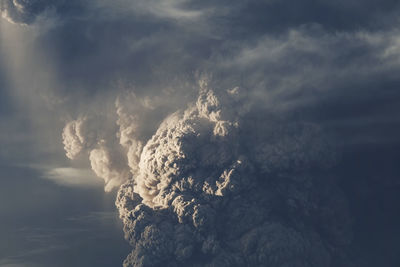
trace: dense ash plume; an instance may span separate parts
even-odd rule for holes
[[[64,148],[66,152],[66,156],[71,159],[76,158],[85,148],[93,145],[92,143],[93,137],[88,127],[87,117],[81,117],[77,119],[68,122],[64,128],[62,135],[63,140]]]
[[[144,115],[152,109],[152,107],[146,104],[146,102],[142,100],[132,93],[127,93],[122,97],[118,97],[115,103],[117,116],[118,114],[117,124],[119,127],[119,131],[116,136],[119,137],[119,142],[122,147],[126,149],[128,164],[133,174],[137,174],[140,157],[146,137],[145,130],[145,125],[149,123]]]
[[[127,165],[123,149],[118,146],[115,139],[115,134],[109,132],[98,122],[99,118],[94,117],[82,116],[75,120],[69,121],[64,128],[62,135],[63,139],[64,148],[66,152],[66,156],[72,160],[77,158],[82,155],[87,155],[92,169],[96,175],[105,180],[105,191],[108,192],[114,188],[118,188],[123,183],[128,180],[131,175],[129,168]]]
[[[124,262],[124,266],[294,266],[302,267],[346,266],[346,247],[351,240],[350,219],[346,199],[327,171],[335,160],[335,156],[322,130],[315,124],[303,122],[287,123],[267,114],[256,114],[246,95],[246,91],[237,87],[226,91],[216,90],[206,81],[201,81],[198,100],[183,110],[177,111],[165,118],[151,138],[146,139],[142,124],[146,122],[142,114],[146,109],[135,96],[130,99],[132,107],[120,100],[116,102],[119,132],[115,136],[126,158],[116,161],[109,153],[112,149],[98,142],[89,152],[93,170],[107,182],[106,187],[111,188],[121,184],[116,201],[124,227],[125,237],[134,248]],[[84,128],[77,122],[70,122],[63,132],[68,157],[87,145],[80,136]],[[129,165],[130,173],[125,172]]]

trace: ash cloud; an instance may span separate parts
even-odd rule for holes
[[[306,122],[286,122],[271,115],[257,116],[247,91],[240,87],[218,90],[210,80],[202,79],[199,84],[199,95],[196,101],[166,117],[150,136],[143,128],[146,110],[151,113],[152,109],[133,94],[126,102],[120,98],[116,100],[117,128],[113,141],[103,140],[93,146],[85,141],[91,139],[83,136],[82,119],[68,123],[64,131],[64,140],[75,145],[66,146],[67,156],[72,154],[69,148],[86,147],[93,171],[106,182],[106,191],[120,185],[116,202],[124,227],[125,237],[134,248],[124,261],[125,266],[346,266],[346,250],[351,241],[351,217],[348,211],[346,198],[327,171],[335,161],[335,155],[324,133],[317,124]],[[112,155],[112,150],[122,152]],[[114,143],[115,147],[105,145]]]
[[[90,133],[88,132],[87,125],[87,117],[82,117],[71,121],[66,124],[63,130],[62,136],[63,140],[64,148],[66,152],[66,156],[71,159],[73,159],[79,155],[85,147],[90,146],[93,141],[87,139],[93,139],[93,136],[89,137]]]
[[[264,119],[256,123],[266,128],[266,133],[247,128],[242,129],[242,122],[249,120],[244,103],[239,95],[239,88],[217,96],[207,83],[202,83],[197,103],[166,118],[157,131],[144,147],[140,159],[138,175],[121,187],[116,203],[124,223],[125,237],[135,247],[125,261],[123,266],[226,266],[345,266],[345,249],[351,240],[350,217],[347,211],[346,200],[332,178],[322,171],[311,174],[310,169],[332,159],[331,153],[321,140],[321,133],[316,125],[305,124],[295,125],[271,124]],[[250,135],[242,135],[244,129]]]
[[[79,158],[77,157],[87,156],[90,162],[91,167],[95,174],[104,180],[105,184],[104,188],[107,193],[114,188],[118,188],[121,184],[128,180],[131,174],[127,165],[123,149],[119,147],[114,137],[115,133],[106,126],[101,124],[98,117],[81,116],[77,119],[68,122],[64,128],[62,135],[66,156],[72,160]]]
[[[104,188],[106,192],[110,192],[113,188],[117,188],[131,176],[129,170],[124,163],[124,159],[118,151],[114,151],[111,149],[103,145],[99,145],[101,146],[90,151],[89,158],[92,169],[98,177],[104,179],[105,184]]]
[[[154,109],[149,102],[139,98],[133,93],[126,93],[122,96],[118,97],[115,103],[116,111],[118,118],[116,122],[119,127],[119,131],[116,136],[119,137],[119,142],[122,147],[124,147],[127,152],[127,156],[128,164],[134,174],[137,173],[140,156],[143,148],[143,144],[147,137],[146,125],[151,125],[151,120],[147,120],[145,114],[148,113]]]

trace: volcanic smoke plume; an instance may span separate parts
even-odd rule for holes
[[[304,122],[285,122],[254,108],[243,89],[237,87],[229,90],[214,90],[207,81],[201,81],[198,99],[184,110],[178,111],[166,117],[151,137],[146,137],[141,130],[146,121],[141,117],[145,108],[131,100],[137,108],[129,108],[129,103],[120,100],[116,101],[118,133],[112,135],[117,141],[98,138],[99,134],[81,120],[69,122],[64,130],[63,138],[68,157],[73,158],[84,150],[89,157],[94,172],[106,181],[106,191],[120,185],[116,202],[124,225],[125,237],[134,248],[124,261],[124,266],[234,266],[313,267],[346,266],[346,248],[351,240],[350,221],[346,200],[328,171],[336,156],[322,130],[315,124]]]

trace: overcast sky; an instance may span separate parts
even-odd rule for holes
[[[162,133],[186,123],[196,125],[214,123],[220,126],[218,134],[200,131],[202,135],[223,135],[225,122],[238,128],[238,134],[223,142],[239,143],[238,159],[245,155],[257,170],[257,159],[251,158],[269,135],[270,146],[279,145],[285,155],[276,156],[280,163],[289,158],[286,172],[297,173],[296,152],[307,158],[317,145],[308,141],[297,150],[293,148],[308,130],[293,127],[283,131],[282,139],[276,137],[288,125],[302,123],[320,129],[324,139],[329,139],[329,150],[335,150],[335,164],[323,172],[336,177],[334,182],[347,204],[351,220],[351,242],[344,248],[349,266],[373,266],[394,267],[400,265],[400,179],[400,2],[392,0],[341,0],[337,1],[315,0],[288,1],[268,0],[193,1],[189,0],[68,0],[0,0],[0,182],[0,266],[120,266],[129,253],[137,248],[129,237],[132,248],[124,238],[123,225],[114,204],[119,186],[125,182],[150,184],[143,166],[149,169],[154,155],[171,156],[168,152],[159,150],[151,154],[151,146],[161,145]],[[210,82],[221,107],[208,98],[203,104],[199,82],[205,79]],[[178,110],[188,110],[197,100],[197,117],[178,117],[159,126],[168,115]],[[201,151],[203,139],[191,139],[182,129],[182,152],[188,147]],[[194,173],[207,173],[202,170],[220,168],[199,160],[194,163]],[[247,95],[245,100],[233,100],[223,95],[226,90],[234,94],[237,87]],[[151,209],[156,202],[150,193],[134,189]],[[307,173],[315,173],[314,156],[310,156]],[[210,113],[221,108],[221,117]],[[220,214],[231,214],[228,208]],[[137,260],[133,251],[131,261]],[[244,192],[240,197],[248,199]]]

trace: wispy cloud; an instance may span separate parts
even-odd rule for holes
[[[94,187],[103,186],[102,181],[94,174],[92,170],[86,169],[80,169],[68,167],[63,168],[55,168],[48,170],[44,172],[42,177],[50,180],[60,185],[76,187],[76,186],[87,187]]]

